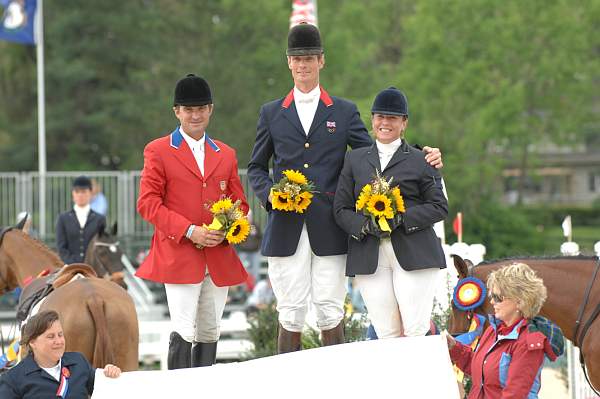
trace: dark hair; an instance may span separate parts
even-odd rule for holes
[[[48,310],[46,311],[42,311],[37,314],[29,319],[26,324],[23,328],[21,339],[21,346],[29,348],[29,343],[41,335],[47,330],[51,327],[54,322],[59,321],[59,316],[57,312],[52,310]]]

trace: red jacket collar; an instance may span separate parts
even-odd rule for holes
[[[321,92],[320,96],[320,100],[324,103],[325,106],[329,107],[333,105],[333,101],[327,92],[321,85],[320,88]],[[294,99],[294,94],[293,96],[294,91],[292,88],[290,91],[284,99],[283,104],[282,102],[282,107],[288,109],[291,104],[291,103]]]

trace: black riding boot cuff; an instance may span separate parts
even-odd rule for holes
[[[171,332],[170,337],[168,355],[167,364],[169,370],[184,368],[189,368],[191,365],[191,350],[192,344],[183,339],[179,333],[175,332]]]
[[[217,346],[217,342],[209,343],[205,343],[195,342],[192,347],[191,352],[191,367],[204,367],[211,366],[216,363]]]

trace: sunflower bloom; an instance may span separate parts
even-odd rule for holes
[[[210,210],[213,214],[222,213],[232,208],[233,207],[233,203],[231,199],[230,198],[226,198],[216,202],[212,205]]]
[[[306,178],[301,172],[293,170],[286,170],[282,172],[287,178],[290,182],[300,185],[304,185],[308,183],[307,179]]]
[[[271,187],[272,202],[272,206],[275,210],[292,212],[303,213],[311,203],[314,191],[314,183],[308,180],[304,174],[297,170],[288,169],[282,172],[283,175],[280,180]]]
[[[367,203],[367,211],[375,217],[379,217],[383,216],[387,218],[393,218],[393,210],[391,207],[391,200],[386,196],[382,194],[373,194],[369,199]]]
[[[363,189],[361,193],[360,193],[357,201],[356,202],[356,207],[357,211],[362,210],[367,203],[370,197],[370,193],[368,193]]]
[[[273,209],[285,211],[290,211],[294,209],[294,204],[291,199],[289,195],[285,193],[277,191],[273,191],[272,201],[272,205]]]
[[[403,198],[400,191],[399,187],[395,186],[392,190],[392,194],[396,206],[397,212],[404,213],[405,211],[405,207]]]
[[[303,213],[310,204],[312,200],[313,194],[309,192],[303,192],[294,197],[294,210],[298,213]]]
[[[234,222],[227,232],[226,237],[227,241],[231,244],[238,244],[244,241],[248,237],[250,230],[250,225],[246,217],[235,220]]]

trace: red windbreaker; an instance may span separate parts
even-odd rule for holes
[[[489,399],[509,399],[536,398],[541,386],[540,376],[545,353],[553,361],[556,357],[546,336],[540,332],[532,332],[527,329],[527,319],[521,319],[511,326],[506,326],[502,321],[497,324],[492,323],[484,332],[477,347],[473,353],[470,347],[457,342],[450,352],[451,359],[458,367],[472,378],[472,386],[468,399],[474,399],[484,398]]]

